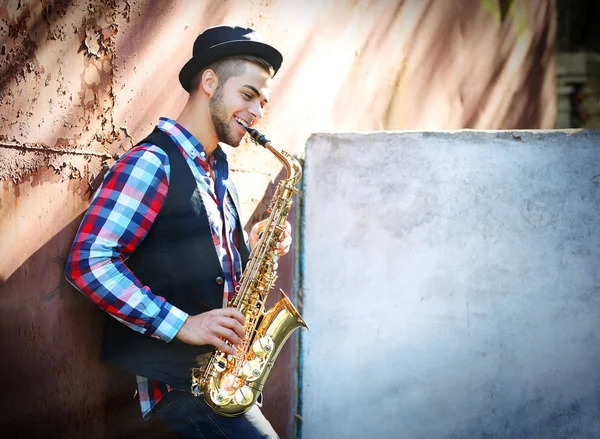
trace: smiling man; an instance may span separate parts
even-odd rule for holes
[[[96,193],[75,238],[65,273],[71,283],[114,318],[107,319],[101,358],[137,376],[140,404],[144,420],[156,412],[180,437],[217,438],[267,438],[278,437],[257,406],[238,418],[225,418],[212,413],[202,398],[196,398],[190,394],[191,369],[206,360],[215,347],[233,354],[244,336],[244,317],[236,308],[228,307],[249,255],[240,219],[237,193],[230,179],[227,158],[219,143],[237,147],[246,133],[243,124],[253,127],[262,116],[268,102],[271,82],[282,62],[282,56],[275,48],[262,42],[254,30],[240,27],[218,26],[204,30],[195,40],[192,57],[180,71],[179,79],[190,98],[177,120],[161,118],[153,132],[117,161]],[[291,242],[290,225],[278,248],[281,255],[288,252]],[[258,239],[259,222],[250,230],[250,248]]]

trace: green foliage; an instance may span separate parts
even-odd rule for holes
[[[516,2],[515,0],[480,0],[482,8],[486,10],[492,14],[495,20],[499,24],[503,24],[511,12]]]
[[[492,14],[494,19],[498,25],[503,25],[508,19],[514,26],[517,36],[521,36],[527,28],[527,0],[480,0],[481,8]]]

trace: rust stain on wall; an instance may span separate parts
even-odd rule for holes
[[[3,35],[0,54],[0,104],[3,108],[0,124],[0,142],[11,145],[34,144],[40,148],[88,151],[113,156],[122,151],[121,146],[126,137],[122,129],[115,127],[113,119],[114,96],[113,87],[113,63],[116,37],[120,20],[129,20],[129,4],[125,2],[100,2],[45,1],[41,2],[10,2],[0,10],[0,31]],[[74,167],[69,157],[57,157],[56,153],[46,156],[22,147],[18,153],[10,149],[2,152],[6,159],[0,167],[0,177],[18,181],[29,173],[44,167],[51,167],[69,178],[76,177],[87,178],[96,172],[102,164],[101,160],[91,160],[82,167]]]

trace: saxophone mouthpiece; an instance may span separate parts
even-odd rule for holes
[[[244,121],[238,120],[238,121],[246,130],[254,141],[264,147],[266,147],[266,143],[270,143],[270,140],[268,139],[261,133],[255,129],[249,127]]]
[[[265,148],[266,144],[270,142],[263,134],[259,132],[255,129],[247,127],[246,129],[250,135],[253,140]]]

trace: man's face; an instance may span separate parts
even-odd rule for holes
[[[245,128],[236,119],[244,121],[247,125],[252,126],[263,116],[263,111],[268,102],[270,95],[270,89],[271,79],[268,72],[256,64],[249,62],[245,62],[246,66],[245,72],[239,76],[229,78],[224,84],[220,82],[209,102],[209,109],[217,137],[219,141],[235,147],[239,145],[246,132]]]

